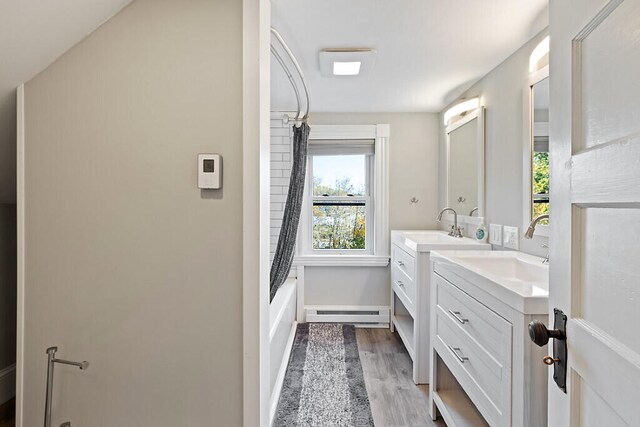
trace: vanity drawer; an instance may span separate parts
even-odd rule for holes
[[[435,317],[435,330],[434,347],[448,368],[462,386],[469,397],[491,426],[504,426],[509,425],[511,400],[510,391],[510,368],[504,366],[499,363],[475,343],[472,339],[453,324],[448,316],[439,309]]]
[[[434,275],[436,282],[436,306],[439,313],[449,319],[451,326],[459,330],[475,342],[485,352],[502,365],[510,367],[511,361],[512,324],[461,290],[438,275]]]
[[[409,254],[396,245],[392,245],[392,265],[397,267],[413,281],[416,277],[415,270],[415,257]]]
[[[416,292],[416,288],[415,281],[404,273],[397,264],[392,264],[391,269],[391,273],[392,287],[397,294],[404,296],[403,301],[409,310],[415,315],[414,306],[415,308]]]

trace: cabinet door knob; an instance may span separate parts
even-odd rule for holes
[[[396,261],[399,266],[404,266],[404,263],[402,261],[398,260],[399,261]]]
[[[545,356],[543,359],[543,363],[549,366],[553,365],[555,363],[559,363],[560,361],[560,359],[556,358],[551,357],[553,356]]]
[[[531,340],[537,345],[541,347],[547,344],[550,338],[554,338],[560,340],[564,340],[566,339],[565,335],[562,331],[555,329],[550,330],[541,322],[537,320],[533,320],[528,326],[529,335]]]

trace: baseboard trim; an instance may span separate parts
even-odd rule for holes
[[[10,400],[15,397],[16,377],[16,365],[14,364],[1,370],[0,371],[0,405]]]

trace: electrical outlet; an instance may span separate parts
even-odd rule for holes
[[[494,224],[490,224],[490,230],[489,243],[495,245],[502,245],[502,225]]]
[[[504,240],[504,247],[516,250],[519,250],[519,231],[518,227],[504,226],[503,236]]]

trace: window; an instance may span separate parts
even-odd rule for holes
[[[387,266],[389,261],[388,198],[388,142],[390,129],[388,124],[371,125],[313,125],[309,139],[306,184],[294,264],[300,266]]]
[[[531,220],[543,214],[549,214],[550,205],[549,200],[550,189],[549,184],[549,134],[548,130],[549,110],[549,78],[545,78],[531,86],[532,110],[533,110],[531,127],[533,128],[531,145],[532,149],[531,168],[532,173],[531,190],[531,211],[530,209]],[[548,225],[549,221],[546,218],[539,223],[543,225]]]
[[[371,163],[372,155],[364,154],[341,154],[341,151],[354,153],[353,146],[346,145],[342,147],[335,147],[326,154],[311,150],[310,162],[311,182],[311,215],[312,219],[311,242],[313,251],[356,251],[371,252],[372,217],[371,188]]]
[[[532,218],[535,218],[540,215],[545,214],[549,214],[549,157],[548,148],[544,151],[539,151],[535,150],[533,153],[533,194],[532,198],[533,206]],[[548,224],[548,220],[542,220],[541,224]]]

